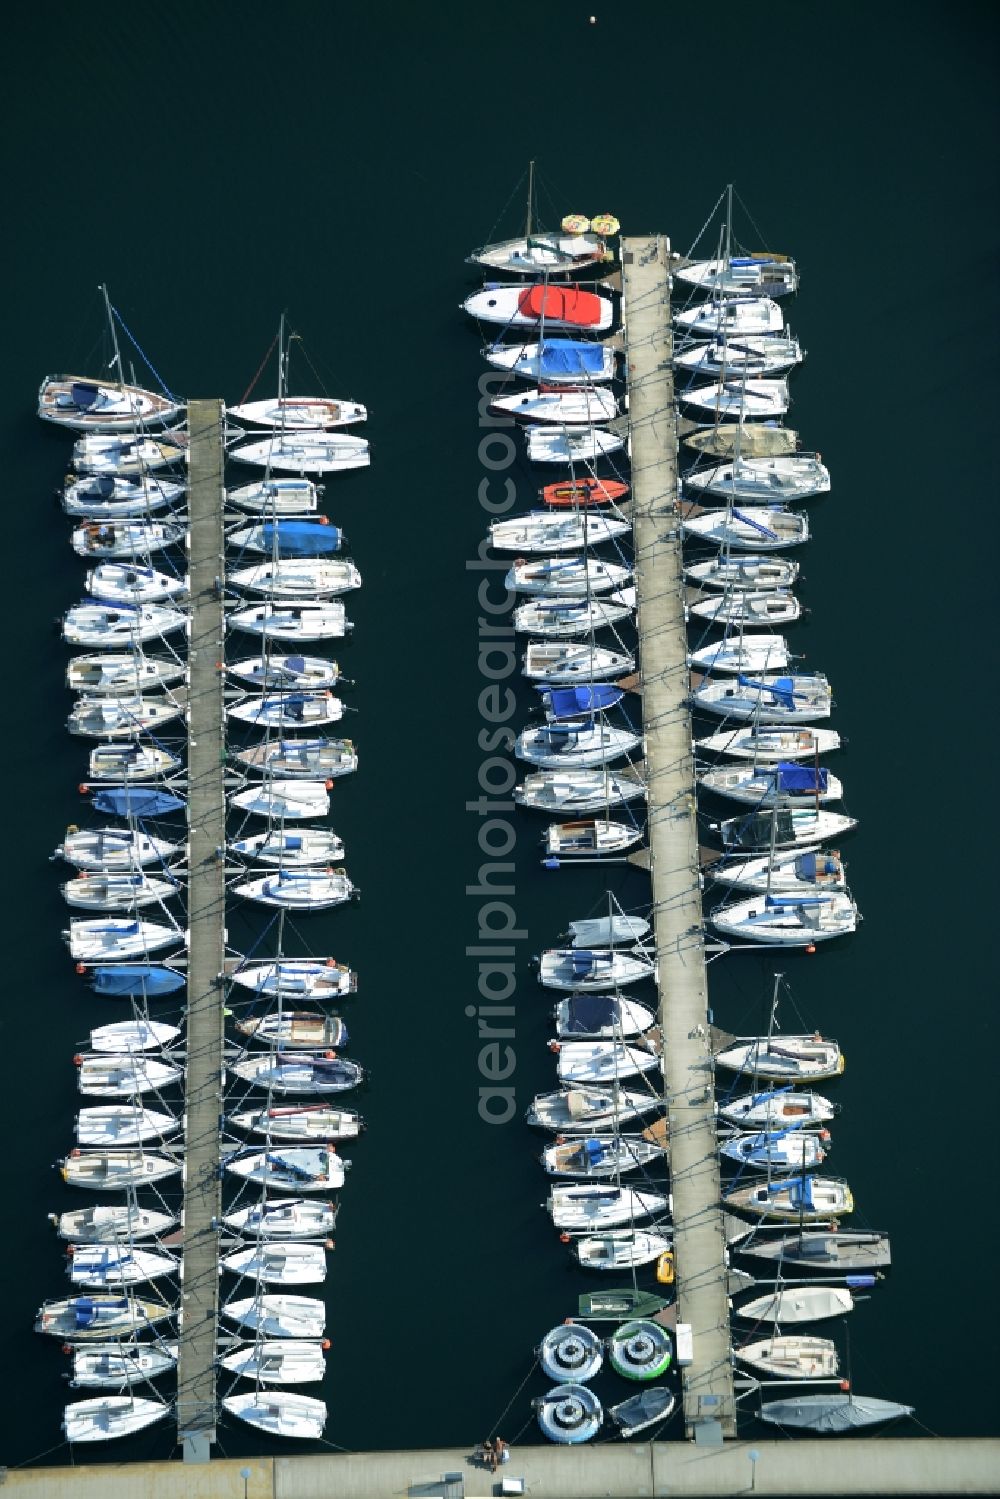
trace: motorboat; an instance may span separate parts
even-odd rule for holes
[[[253,1204],[225,1215],[223,1221],[227,1227],[247,1237],[285,1240],[326,1239],[335,1226],[336,1208],[332,1202],[317,1202],[306,1199],[297,1199]]]
[[[269,398],[227,406],[227,415],[262,428],[276,428],[293,432],[303,430],[324,431],[365,421],[368,417],[365,406],[355,401],[322,397],[299,397],[284,395],[276,398]]]
[[[687,580],[699,586],[728,592],[771,591],[792,587],[799,575],[799,564],[796,560],[761,554],[738,553],[734,556],[725,550],[709,558],[684,567],[684,573]]]
[[[354,563],[346,559],[336,558],[287,557],[278,560],[259,563],[227,572],[226,582],[249,592],[262,594],[272,599],[311,602],[330,598],[361,586],[361,575]]]
[[[555,1143],[545,1148],[540,1158],[544,1169],[549,1175],[587,1180],[617,1179],[620,1175],[648,1167],[664,1160],[664,1148],[635,1136],[614,1134],[610,1135],[592,1135]]]
[[[719,1118],[742,1129],[761,1128],[772,1131],[793,1127],[805,1128],[825,1125],[834,1118],[837,1110],[830,1101],[810,1090],[798,1091],[787,1085],[782,1087],[743,1095],[736,1098],[727,1097],[719,1106]]]
[[[140,1398],[131,1393],[127,1395],[109,1395],[73,1402],[65,1407],[62,1422],[63,1435],[69,1444],[109,1440],[128,1436],[145,1429],[170,1414],[171,1406],[160,1400]]]
[[[731,590],[699,599],[686,605],[686,616],[690,620],[737,627],[741,630],[767,629],[776,624],[793,623],[801,617],[802,607],[796,596],[789,589],[777,589],[772,591]]]
[[[630,753],[641,744],[641,735],[600,721],[593,721],[588,724],[551,724],[523,731],[515,742],[514,751],[518,758],[544,768],[557,768],[565,765],[583,767],[606,764]]]
[[[697,752],[724,755],[736,760],[752,761],[757,765],[771,765],[788,760],[814,759],[841,746],[840,734],[835,730],[808,727],[790,729],[753,725],[736,725],[695,741],[694,747]]]
[[[228,455],[232,460],[266,469],[269,473],[288,473],[303,476],[342,472],[370,466],[370,449],[367,441],[356,436],[329,432],[321,429],[298,429],[269,435],[262,439],[239,443],[228,450]]]
[[[184,612],[164,605],[102,602],[88,599],[70,608],[62,619],[62,637],[68,644],[102,649],[106,647],[130,646],[162,638],[186,627],[188,617]]]
[[[186,485],[180,482],[155,478],[145,475],[138,479],[105,475],[93,475],[67,479],[61,494],[62,509],[71,516],[94,522],[116,522],[134,518],[143,519],[156,512],[179,505],[186,495]]]
[[[536,424],[527,428],[525,434],[526,449],[529,461],[537,463],[553,463],[572,466],[576,464],[591,465],[601,459],[621,451],[625,445],[625,438],[612,431],[594,427],[566,428],[555,430]]]
[[[223,1397],[222,1408],[230,1415],[272,1436],[286,1437],[299,1440],[319,1440],[325,1425],[327,1412],[326,1404],[320,1400],[280,1390],[270,1391],[256,1391]]]
[[[744,296],[714,297],[672,314],[674,324],[684,332],[719,339],[723,337],[753,335],[764,336],[782,333],[784,326],[784,317],[781,307],[769,297]]]
[[[786,895],[808,895],[817,893],[846,890],[846,868],[837,851],[824,851],[815,845],[797,851],[772,855],[726,857],[702,870],[708,880],[737,890]]]
[[[312,515],[317,513],[321,491],[314,481],[303,477],[270,477],[266,479],[226,490],[226,503],[248,513],[273,517]]]
[[[853,1195],[845,1180],[814,1175],[791,1176],[774,1181],[759,1179],[723,1191],[723,1205],[728,1208],[734,1207],[755,1215],[797,1220],[801,1222],[834,1219],[851,1212],[854,1205]]]
[[[538,490],[539,496],[547,506],[578,509],[613,503],[626,498],[630,488],[629,483],[621,480],[604,479],[589,475],[561,480],[544,485]]]
[[[655,964],[641,948],[572,948],[552,949],[542,952],[538,972],[539,982],[547,987],[575,991],[603,991],[616,990],[621,986],[655,977]]]
[[[279,778],[308,777],[323,781],[355,772],[358,766],[358,754],[352,741],[318,736],[314,738],[266,740],[260,743],[230,751],[232,758],[250,770]],[[314,834],[313,846],[317,847],[322,830],[306,829],[305,834]],[[328,857],[323,859],[299,860],[298,862],[330,862]],[[300,842],[297,846],[300,852],[305,845]],[[330,833],[328,838],[338,842]],[[282,836],[275,832],[274,839]],[[342,857],[342,853],[330,857]]]
[[[235,897],[274,907],[301,912],[323,910],[348,902],[355,895],[355,887],[343,869],[279,869],[275,872],[231,885],[231,894]]]
[[[744,421],[735,424],[713,423],[687,433],[683,440],[686,448],[708,457],[729,458],[739,454],[745,458],[790,455],[798,451],[801,445],[799,433],[775,421]]]
[[[263,1184],[270,1189],[281,1191],[306,1192],[335,1190],[343,1186],[347,1163],[329,1146],[292,1146],[227,1156],[224,1162],[226,1171],[243,1179]]]
[[[602,1321],[619,1322],[633,1317],[654,1318],[671,1304],[664,1296],[629,1285],[605,1288],[583,1293],[578,1298],[578,1316],[587,1322]]]
[[[318,1299],[286,1294],[268,1294],[228,1301],[221,1307],[222,1315],[232,1321],[252,1329],[264,1337],[321,1338],[324,1331],[326,1310],[323,1302]]]
[[[837,1042],[823,1037],[816,1033],[796,1035],[780,1033],[770,1036],[737,1038],[714,1054],[715,1065],[737,1073],[748,1073],[758,1080],[773,1080],[781,1082],[812,1082],[839,1076],[844,1070],[844,1057]]]
[[[828,679],[821,673],[803,674],[755,673],[753,678],[736,682],[708,679],[700,683],[692,692],[693,707],[742,722],[753,721],[754,725],[806,724],[831,716],[832,692]]]
[[[755,1228],[747,1227],[749,1239],[738,1241],[738,1253],[791,1269],[812,1268],[841,1275],[856,1271],[865,1272],[888,1267],[892,1261],[889,1237],[883,1233],[832,1231],[817,1229],[779,1234],[758,1235]]]
[[[90,1045],[94,1052],[127,1052],[156,1050],[168,1045],[182,1035],[181,1027],[143,1018],[133,1018],[96,1027],[90,1033]]]
[[[790,402],[787,381],[783,378],[748,377],[745,370],[739,378],[720,378],[710,383],[689,385],[677,393],[679,401],[688,406],[710,413],[713,417],[747,419],[762,421],[780,417],[787,412]]]
[[[273,1340],[257,1338],[254,1343],[241,1345],[220,1359],[220,1365],[230,1372],[264,1385],[281,1385],[319,1382],[325,1373],[325,1354],[330,1345],[329,1339],[314,1338],[302,1339],[280,1337]],[[298,1246],[311,1249],[318,1246]]]
[[[346,616],[345,606],[341,600],[335,600],[313,603],[259,603],[237,608],[227,614],[226,622],[228,627],[261,636],[267,640],[302,641],[343,638],[352,627]]]
[[[761,894],[714,909],[709,917],[712,925],[723,937],[787,947],[810,947],[817,942],[853,933],[860,918],[856,905],[846,892],[807,894]]]
[[[849,831],[857,825],[856,819],[824,809],[783,806],[764,812],[754,812],[713,825],[727,850],[761,852],[770,847],[781,849],[820,845]]]
[[[157,1301],[138,1298],[129,1293],[119,1294],[78,1295],[44,1303],[36,1318],[35,1331],[55,1336],[66,1342],[91,1341],[105,1341],[110,1338],[124,1339],[161,1321],[172,1314],[171,1308]]]
[[[122,1056],[118,1054],[78,1054],[78,1090],[86,1096],[116,1098],[128,1097],[150,1091],[160,1091],[183,1078],[183,1067],[142,1055]]]
[[[235,1028],[243,1035],[268,1045],[277,1045],[282,1048],[322,1049],[330,1047],[336,1048],[347,1044],[348,1030],[342,1017],[317,1010],[287,1010],[283,1008],[262,1014],[253,1014],[235,1022]]]
[[[177,1342],[135,1343],[108,1342],[103,1344],[77,1346],[73,1350],[73,1361],[70,1388],[120,1388],[150,1381],[176,1368],[178,1357]]]
[[[173,1228],[178,1220],[174,1214],[152,1211],[129,1205],[101,1205],[61,1213],[54,1223],[60,1238],[79,1244],[105,1244],[160,1236]]]
[[[292,557],[319,558],[339,553],[347,543],[343,531],[330,523],[324,515],[314,519],[280,518],[242,526],[227,533],[226,541],[229,546],[270,557],[288,558]]]
[[[659,1231],[628,1229],[577,1238],[570,1244],[570,1251],[583,1268],[604,1271],[613,1271],[640,1267],[654,1262],[671,1249],[672,1241],[669,1235]]]
[[[540,681],[550,685],[570,684],[612,678],[629,673],[635,668],[635,657],[627,652],[570,641],[559,642],[529,641],[523,657],[523,673],[530,681]]]
[[[798,453],[793,455],[764,458],[734,457],[731,462],[690,471],[683,475],[685,486],[703,495],[739,503],[790,504],[830,491],[831,485],[829,470],[821,463],[819,455]]]
[[[829,1140],[829,1131],[806,1132],[797,1123],[782,1129],[735,1135],[720,1142],[720,1153],[725,1161],[734,1161],[738,1164],[775,1172],[812,1170],[824,1161]]]
[[[629,1440],[652,1425],[662,1424],[670,1418],[676,1406],[676,1395],[665,1386],[651,1386],[626,1400],[608,1408],[608,1414],[624,1440]]]
[[[182,929],[142,920],[123,918],[71,919],[69,930],[62,937],[67,941],[71,957],[76,961],[91,964],[112,959],[124,959],[144,956],[148,953],[185,942],[185,933]]]
[[[546,386],[534,386],[497,397],[490,404],[490,411],[501,416],[508,416],[524,422],[556,423],[564,426],[584,426],[611,420],[619,414],[618,401],[614,394],[603,386],[583,384],[576,386],[563,384],[553,389]]]
[[[106,739],[134,738],[143,732],[154,732],[181,716],[186,709],[186,692],[176,690],[164,697],[155,698],[138,695],[130,697],[98,696],[82,698],[75,704],[65,726],[71,734],[87,737]]]
[[[744,295],[778,297],[793,293],[798,289],[799,279],[794,259],[761,251],[744,255],[723,257],[690,263],[672,272],[673,279],[714,295]]]
[[[805,1382],[836,1377],[839,1371],[839,1361],[835,1344],[829,1340],[805,1335],[776,1335],[734,1347],[734,1357],[742,1364],[767,1377]]]
[[[277,1339],[260,1341],[239,1348],[221,1359],[221,1366],[232,1373],[265,1385],[309,1383],[319,1382],[325,1375],[325,1341],[318,1339]]]
[[[687,663],[697,671],[739,674],[772,670],[779,671],[787,669],[791,659],[785,638],[779,634],[767,633],[742,635],[738,633],[725,636],[721,641],[714,641],[688,654]]]
[[[773,1322],[783,1325],[819,1321],[846,1314],[853,1309],[854,1300],[850,1290],[845,1287],[815,1285],[784,1288],[760,1297],[734,1308],[735,1316],[755,1322]]]
[[[258,1244],[223,1255],[220,1261],[221,1268],[234,1274],[269,1284],[288,1285],[320,1284],[326,1279],[327,1269],[326,1250],[322,1244],[307,1242],[279,1243],[262,1241]]]
[[[587,1382],[599,1373],[603,1363],[603,1344],[599,1336],[584,1324],[571,1322],[558,1325],[546,1333],[535,1352],[535,1357],[547,1378],[557,1383]]]
[[[100,695],[121,696],[127,693],[142,693],[148,690],[169,687],[183,679],[186,673],[185,662],[176,659],[150,657],[141,652],[128,651],[117,653],[98,653],[72,657],[68,663],[65,681],[70,690],[91,696]]]
[[[232,793],[229,798],[231,806],[279,822],[286,819],[306,819],[326,816],[329,811],[329,795],[325,782],[291,779],[268,779],[261,783],[248,786],[244,791]]]
[[[51,375],[43,378],[38,395],[38,417],[58,426],[75,431],[100,433],[131,432],[137,428],[163,427],[182,418],[185,407],[173,397],[133,384],[113,383],[76,375]]]
[[[73,1285],[83,1288],[112,1289],[148,1282],[176,1272],[179,1267],[179,1260],[173,1256],[124,1244],[84,1244],[71,1246],[67,1270]]]
[[[764,1402],[755,1413],[760,1419],[785,1428],[793,1428],[828,1434],[839,1434],[911,1415],[915,1412],[912,1406],[852,1393],[829,1393]]]
[[[745,372],[750,377],[782,375],[803,361],[804,353],[797,338],[787,332],[783,335],[770,336],[752,335],[730,338],[725,337],[692,343],[674,355],[675,368],[695,377],[722,378],[742,377]]]
[[[88,432],[73,443],[71,463],[77,473],[101,476],[136,478],[154,470],[187,462],[189,434],[180,428],[174,428],[162,436],[127,436],[123,434],[102,435]]]
[[[311,690],[334,687],[340,678],[338,663],[322,657],[268,652],[262,656],[241,659],[227,664],[227,674],[259,691],[275,688],[292,688],[302,690]]]
[[[609,1129],[617,1131],[624,1127],[641,1121],[644,1116],[662,1107],[662,1101],[649,1091],[631,1091],[616,1087],[598,1087],[586,1086],[566,1089],[536,1096],[526,1114],[526,1121],[529,1125],[548,1129],[560,1134],[588,1134]]]
[[[228,720],[246,723],[256,727],[278,730],[321,726],[339,720],[344,712],[343,702],[327,690],[302,691],[296,690],[246,698],[225,710]]]
[[[183,1163],[182,1158],[141,1150],[105,1150],[83,1151],[76,1149],[59,1164],[60,1174],[67,1185],[102,1191],[121,1190],[165,1180],[180,1173]]]
[[[607,1340],[609,1362],[614,1371],[625,1378],[638,1381],[650,1381],[666,1374],[673,1361],[674,1347],[672,1338],[668,1330],[657,1322],[649,1319],[635,1319],[624,1323],[615,1330]]]
[[[643,765],[611,768],[551,771],[543,771],[528,775],[514,790],[514,799],[519,805],[555,813],[596,812],[646,797]],[[609,851],[606,838],[603,851]]]
[[[599,545],[627,533],[631,528],[629,522],[598,512],[561,512],[557,510],[547,510],[492,522],[489,529],[489,545],[495,550],[537,553],[572,551]]]
[[[603,1408],[597,1395],[585,1385],[565,1383],[557,1385],[543,1396],[534,1398],[533,1402],[539,1427],[548,1440],[563,1445],[574,1445],[586,1442],[596,1436],[603,1423]]]
[[[479,322],[502,325],[505,329],[586,330],[593,332],[606,332],[613,323],[614,308],[611,300],[569,284],[545,283],[522,286],[511,284],[488,284],[464,300],[461,308]]]
[[[232,981],[259,994],[282,997],[286,1000],[307,998],[322,1001],[338,998],[355,991],[357,983],[356,976],[348,966],[330,958],[309,959],[281,959],[245,964],[228,975]]]
[[[842,800],[843,788],[841,781],[824,767],[780,760],[772,765],[723,765],[698,773],[697,783],[707,791],[755,806],[794,806],[809,803],[814,805]]]
[[[365,1077],[364,1069],[357,1063],[337,1055],[284,1053],[252,1054],[233,1064],[232,1072],[246,1082],[281,1093],[331,1093],[345,1091],[359,1086]]]
[[[562,1230],[581,1233],[629,1224],[638,1219],[648,1218],[669,1210],[670,1198],[662,1193],[617,1186],[585,1183],[580,1185],[552,1185],[546,1206],[555,1226]]]
[[[503,580],[508,591],[563,596],[611,592],[629,584],[631,571],[624,566],[595,557],[553,557],[516,559]]]
[[[656,1023],[656,1017],[651,1008],[614,993],[572,993],[557,1002],[553,1010],[558,1038],[563,1039],[626,1039],[642,1035]]]
[[[686,536],[722,547],[751,551],[774,550],[807,542],[810,534],[808,518],[804,513],[767,505],[749,505],[741,508],[731,506],[682,515],[681,527]]]
[[[186,528],[182,521],[161,522],[132,520],[114,521],[87,521],[74,529],[71,535],[71,546],[76,554],[85,558],[95,557],[112,559],[125,558],[135,561],[147,557],[153,552],[184,543]]]
[[[631,619],[635,609],[635,589],[629,586],[602,597],[539,595],[516,607],[513,616],[514,631],[554,639],[577,636]]]
[[[652,1044],[639,1043],[632,1045],[616,1040],[572,1040],[553,1043],[558,1049],[557,1077],[560,1083],[568,1086],[614,1084],[620,1081],[627,1082],[643,1074],[654,1072],[661,1066],[660,1048]]]
[[[75,1137],[80,1146],[103,1147],[139,1144],[149,1141],[160,1141],[181,1129],[182,1120],[164,1110],[142,1108],[133,1103],[118,1105],[88,1107],[80,1110],[76,1118]],[[143,1174],[137,1179],[141,1182],[146,1179]]]
[[[543,838],[546,856],[551,858],[588,859],[620,855],[640,841],[642,836],[641,828],[604,818],[572,821],[550,824]]]
[[[539,342],[502,344],[495,343],[483,349],[483,358],[493,367],[517,377],[547,386],[599,385],[612,381],[616,374],[616,355],[614,349],[597,343],[565,338],[543,339]]]
[[[160,747],[148,744],[127,743],[123,745],[103,744],[91,750],[88,761],[88,777],[90,781],[135,783],[156,780],[180,769],[182,764],[179,757]]]
[[[361,1116],[353,1111],[337,1109],[326,1105],[302,1105],[295,1107],[282,1107],[244,1110],[230,1116],[230,1122],[233,1126],[280,1141],[307,1142],[321,1142],[357,1138],[364,1126]]]
[[[151,864],[166,865],[183,851],[183,845],[153,836],[143,831],[109,826],[92,829],[82,829],[72,826],[67,829],[62,842],[51,857],[60,857],[80,870],[111,873],[132,870]]]

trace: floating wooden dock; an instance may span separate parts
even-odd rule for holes
[[[678,1321],[692,1328],[693,1362],[683,1369],[684,1421],[687,1436],[703,1443],[737,1435],[712,1071],[708,1041],[709,1015],[698,848],[680,534],[674,508],[677,497],[677,425],[672,364],[668,241],[664,236],[629,237],[622,240],[623,293],[631,447],[632,502],[648,792],[649,849],[669,1137]]]
[[[225,940],[225,831],[223,673],[224,620],[222,579],[223,535],[223,409],[220,401],[192,401],[189,405],[189,560],[190,590],[188,748],[188,917],[189,933],[185,1087],[185,1160],[183,1210],[183,1262],[176,1418],[185,1462],[208,1462],[215,1431],[219,1283],[217,1225],[221,1213],[220,1130],[223,1090],[223,989],[218,980],[223,969]]]

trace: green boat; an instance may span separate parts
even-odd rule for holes
[[[685,445],[700,453],[727,459],[733,455],[737,434],[739,435],[739,451],[743,458],[786,456],[796,452],[799,441],[798,434],[794,430],[762,423],[720,424],[701,428],[684,437]]]
[[[669,1301],[654,1293],[627,1287],[596,1291],[580,1295],[578,1301],[578,1314],[581,1319],[592,1321],[622,1321],[637,1318],[650,1318],[667,1307]]]

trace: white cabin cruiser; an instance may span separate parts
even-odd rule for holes
[[[522,286],[515,284],[488,284],[464,300],[461,308],[478,321],[513,329],[580,330],[603,332],[611,328],[614,315],[613,301],[567,283],[547,283]]]
[[[324,602],[304,603],[271,602],[247,605],[234,610],[227,615],[227,626],[271,639],[287,641],[308,641],[341,638],[353,627],[347,619],[344,603],[337,599]]]
[[[235,461],[254,465],[275,473],[289,473],[304,476],[341,472],[370,466],[370,451],[368,441],[355,436],[316,430],[303,429],[270,435],[260,440],[243,442],[229,449],[228,456]]]
[[[528,775],[514,791],[514,800],[521,805],[546,811],[574,813],[589,811],[599,812],[646,796],[644,769],[641,765],[616,768],[601,768],[538,772]]]
[[[321,490],[314,481],[303,477],[275,477],[226,490],[226,503],[251,514],[274,517],[310,515],[317,512]]]
[[[561,338],[553,338],[531,343],[496,343],[483,349],[483,356],[492,367],[508,372],[520,378],[550,386],[594,384],[611,382],[616,374],[616,350],[597,343]]]
[[[710,916],[711,924],[723,937],[789,947],[810,947],[817,942],[853,933],[860,918],[856,905],[846,892],[758,895],[715,909]]]
[[[682,518],[681,527],[687,536],[722,547],[743,550],[774,550],[807,542],[810,534],[808,519],[805,514],[778,507],[754,505],[738,508],[729,506],[697,514],[688,513]]]
[[[534,511],[522,516],[492,522],[489,529],[489,545],[495,550],[515,551],[529,553],[554,553],[579,550],[603,543],[630,531],[630,523],[605,514],[586,511],[565,512],[555,511]]]
[[[692,691],[692,706],[723,717],[763,725],[804,724],[830,717],[832,700],[830,684],[825,676],[819,673],[808,675],[757,674],[753,677],[735,682],[707,678]]]
[[[831,486],[830,474],[817,455],[798,453],[794,455],[763,458],[744,458],[738,455],[729,462],[688,472],[683,476],[686,487],[705,495],[736,503],[791,504],[829,491]]]
[[[289,557],[248,566],[227,573],[227,582],[245,590],[265,595],[271,599],[312,602],[333,597],[361,586],[361,575],[353,562],[339,558],[303,558]]]
[[[351,901],[356,889],[343,869],[280,869],[275,872],[231,885],[231,894],[235,897],[278,908],[302,912],[323,910]]]

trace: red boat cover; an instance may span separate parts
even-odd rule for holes
[[[522,290],[518,302],[519,311],[524,315],[539,318],[543,316],[582,326],[591,326],[599,323],[601,316],[601,299],[596,295],[571,286],[553,286],[535,285]]]

